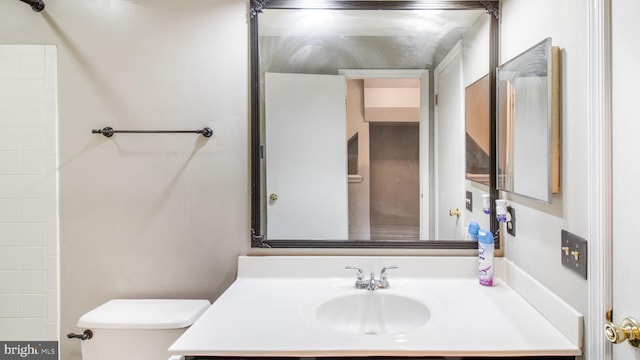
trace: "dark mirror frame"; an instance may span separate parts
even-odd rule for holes
[[[318,9],[341,10],[458,10],[485,9],[491,16],[489,50],[490,102],[490,137],[491,165],[489,191],[491,201],[490,220],[492,233],[496,234],[499,228],[495,215],[495,200],[498,194],[496,187],[496,165],[495,156],[496,152],[496,69],[498,65],[499,37],[499,1],[450,1],[434,0],[400,1],[361,0],[331,1],[276,0],[251,0],[249,9],[250,23],[250,65],[251,69],[250,86],[251,106],[250,110],[251,144],[251,248],[358,248],[415,249],[477,249],[477,242],[449,240],[402,241],[312,240],[287,240],[267,239],[261,228],[261,165],[264,160],[261,141],[260,112],[260,91],[259,14],[265,9]],[[496,236],[496,248],[500,248],[500,237]]]

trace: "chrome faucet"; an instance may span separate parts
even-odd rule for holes
[[[367,289],[369,286],[369,281],[365,280],[364,273],[362,269],[357,267],[350,266],[346,266],[345,269],[354,270],[358,271],[357,272],[357,278],[354,287],[358,289]]]
[[[350,266],[346,266],[345,269],[353,270],[357,270],[357,278],[354,287],[357,289],[365,289],[371,291],[378,289],[385,289],[390,287],[388,279],[387,271],[393,269],[397,269],[399,266],[391,266],[383,267],[380,273],[380,278],[378,279],[375,278],[375,273],[371,272],[369,280],[365,280],[364,273],[361,268]]]
[[[399,267],[394,265],[395,266],[391,266],[383,267],[380,274],[380,279],[378,282],[378,288],[382,289],[389,288],[390,286],[388,279],[387,270],[397,269]]]

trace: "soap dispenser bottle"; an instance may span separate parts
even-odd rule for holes
[[[494,271],[493,267],[494,259],[494,239],[493,237],[492,232],[480,229],[478,233],[478,246],[479,268],[478,275],[480,284],[486,286],[493,286],[493,279]]]

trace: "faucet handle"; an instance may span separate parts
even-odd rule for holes
[[[390,287],[389,280],[388,282],[387,275],[387,270],[396,269],[399,267],[397,266],[385,266],[387,267],[383,267],[380,273],[380,279],[379,279],[377,287],[381,289],[385,289]]]
[[[357,280],[360,281],[364,281],[364,273],[362,269],[358,267],[350,266],[345,266],[345,269],[352,270],[356,270],[357,272]]]
[[[393,266],[389,266],[383,267],[380,273],[380,280],[384,280],[383,281],[387,279],[387,270],[397,269],[398,267],[399,266],[391,265]]]
[[[368,288],[369,284],[369,281],[365,280],[365,276],[363,271],[361,268],[352,266],[346,266],[345,269],[354,270],[358,271],[357,272],[357,279],[356,279],[354,287],[358,289],[364,289]]]

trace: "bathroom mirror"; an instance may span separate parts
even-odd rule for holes
[[[320,248],[409,248],[474,249],[478,245],[464,240],[464,214],[465,168],[464,113],[444,114],[445,104],[460,111],[464,106],[463,68],[473,67],[472,62],[462,62],[465,50],[473,51],[468,58],[482,58],[482,73],[494,80],[497,63],[498,1],[337,1],[317,2],[270,0],[253,0],[251,6],[252,247]],[[460,55],[455,81],[445,82],[447,72],[437,70],[449,61],[455,48]],[[486,30],[484,38],[475,37],[467,44],[461,39],[479,24]],[[446,185],[460,184],[453,193],[460,201],[444,196]],[[487,97],[490,120],[495,118],[495,99],[494,95]],[[489,193],[495,198],[495,176],[489,176]],[[454,177],[444,178],[444,169],[461,169]],[[452,201],[445,211],[440,211],[437,202]],[[490,152],[495,154],[495,138],[491,138]],[[495,94],[495,81],[489,81],[491,94]],[[459,230],[447,233],[443,230],[447,225]],[[446,139],[439,136],[447,130],[451,135]]]
[[[552,46],[551,38],[547,38],[499,67],[497,71],[498,85],[498,164],[497,184],[498,189],[549,203],[553,193],[559,192],[560,147],[559,134],[559,118],[558,99],[560,91],[559,76],[559,49]]]

